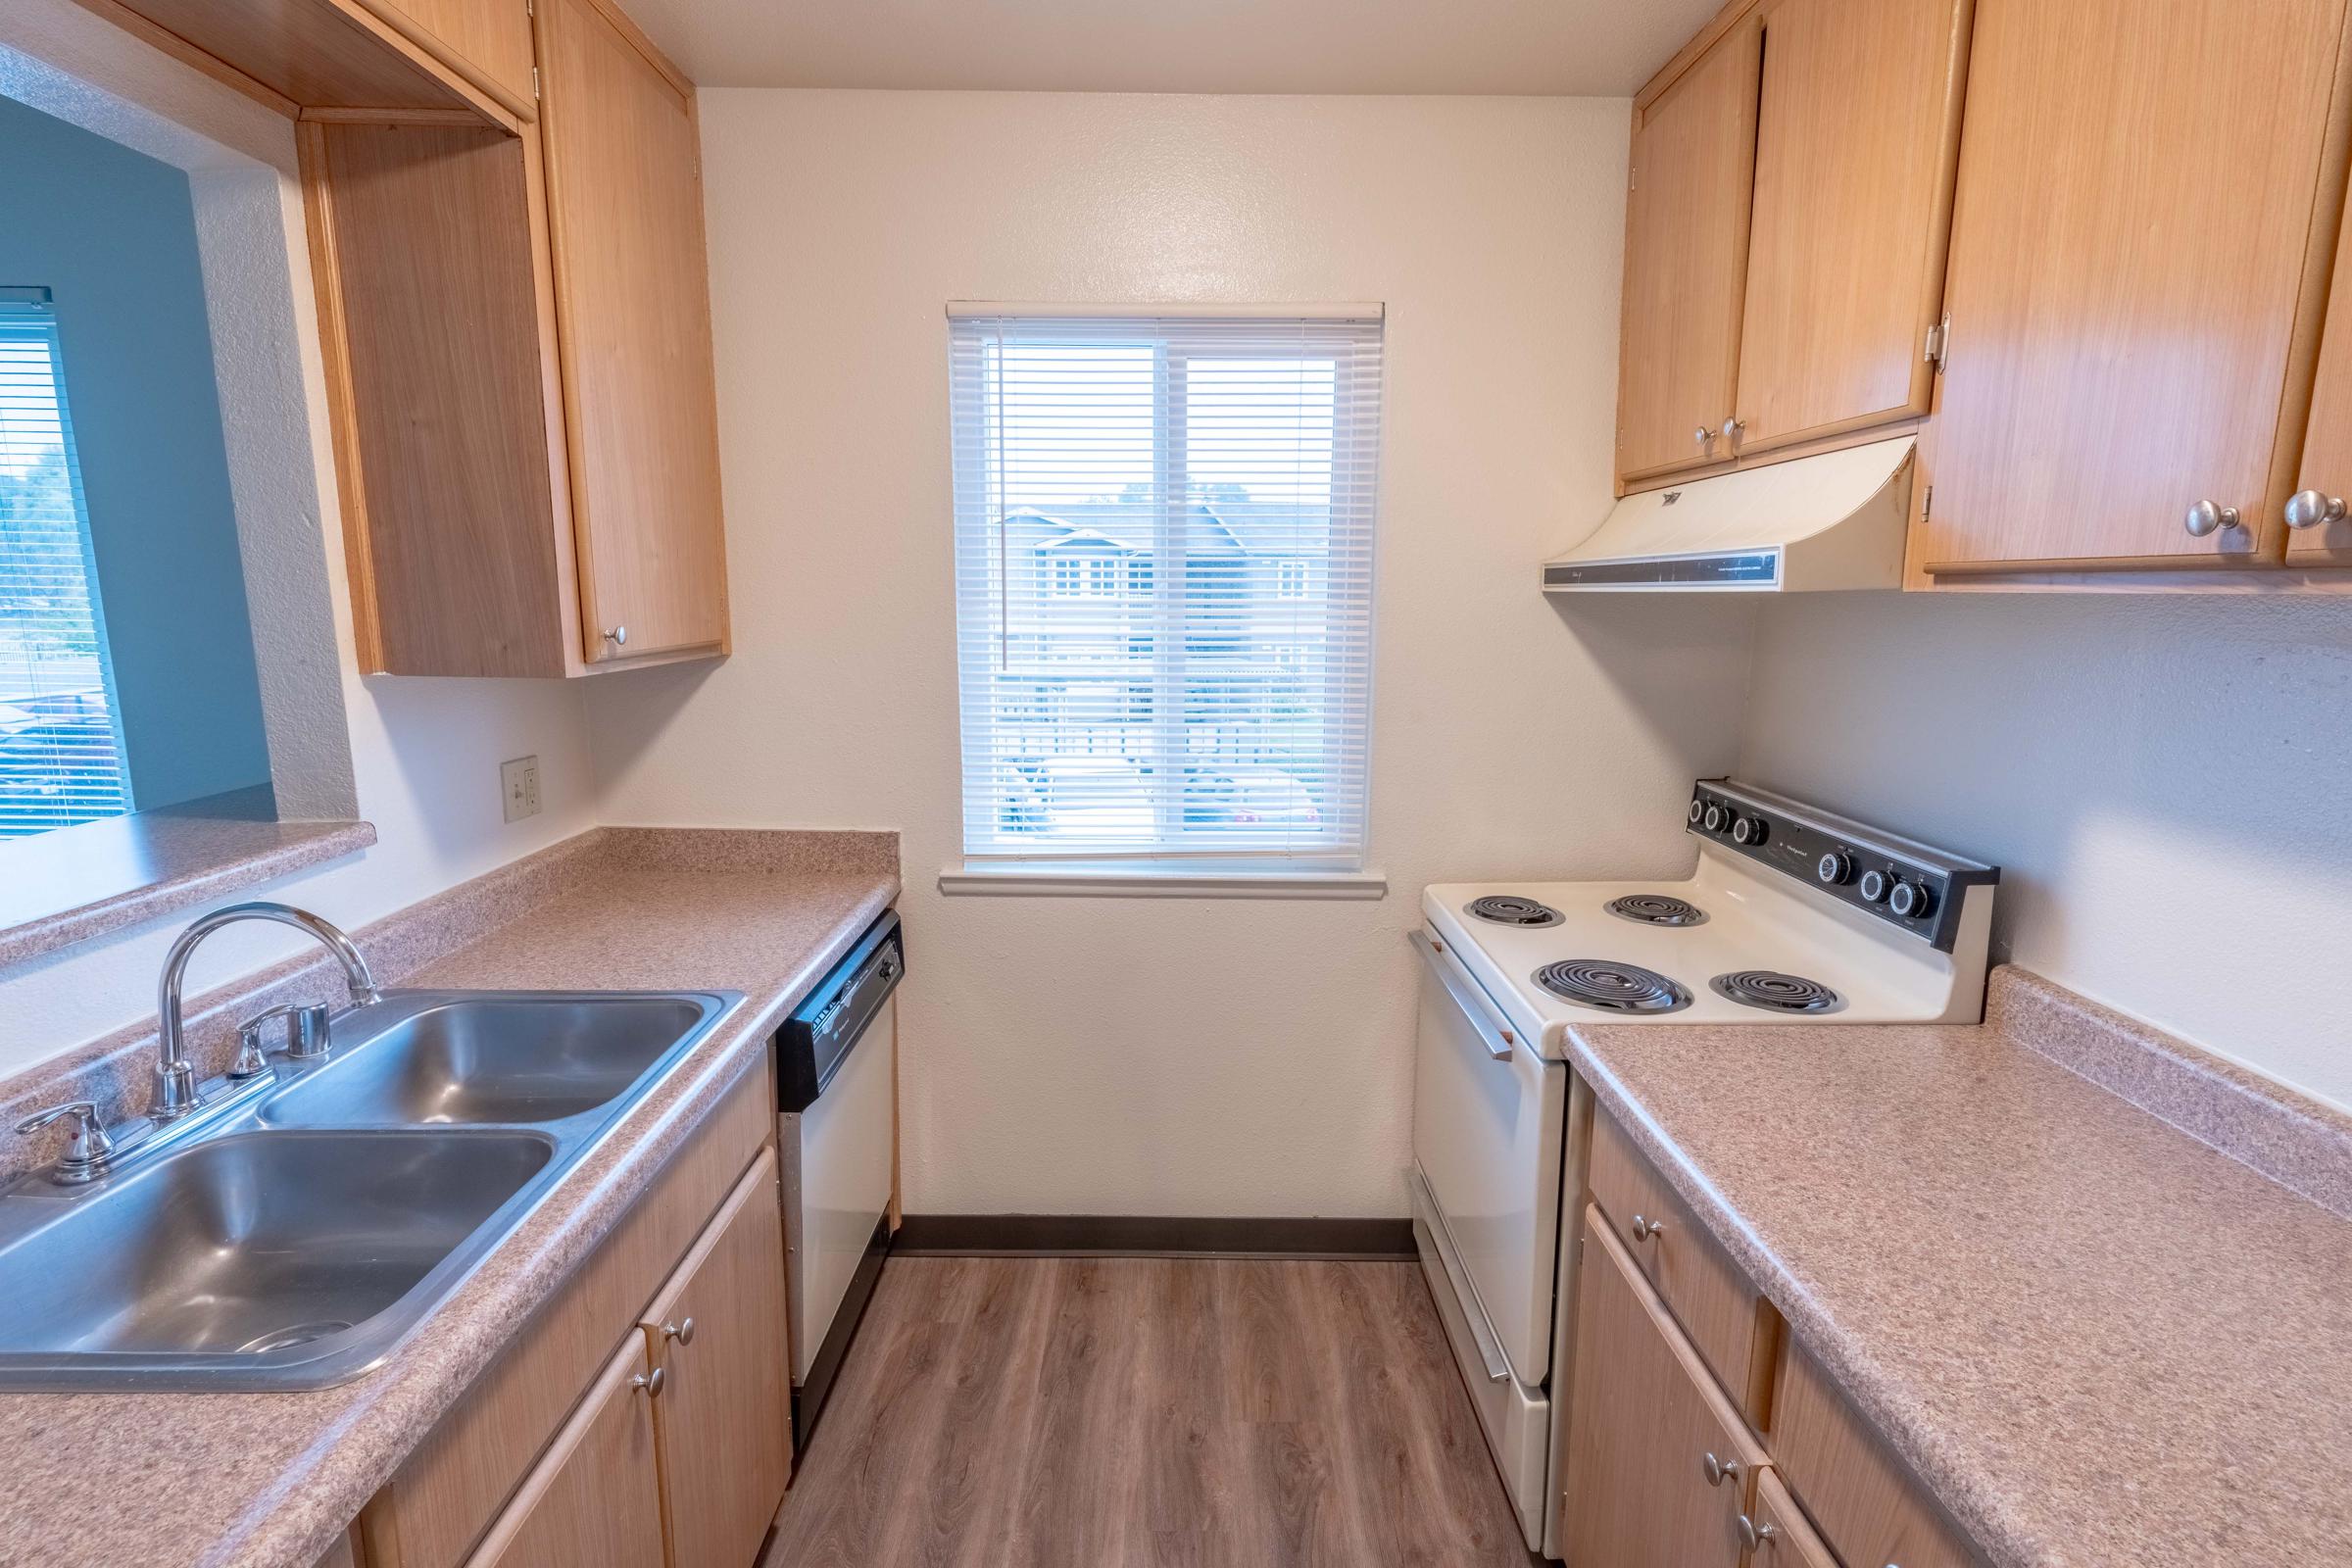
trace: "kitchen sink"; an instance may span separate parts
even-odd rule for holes
[[[325,1388],[368,1371],[459,1284],[613,1121],[738,999],[730,994],[396,992],[335,1015],[324,1061],[273,1058],[264,1078],[207,1083],[204,1105],[182,1120],[121,1129],[121,1152],[104,1176],[65,1187],[36,1172],[0,1196],[0,1390],[150,1389],[243,1391]]]
[[[394,994],[369,1042],[305,1076],[270,1099],[259,1114],[265,1125],[293,1127],[464,1124],[536,1124],[566,1119],[611,1104],[701,1024],[712,1008],[711,999],[681,996],[473,996],[443,1000],[427,998],[403,1015],[407,998]]]
[[[12,1309],[0,1322],[0,1356],[173,1354],[195,1364],[223,1354],[268,1362],[308,1358],[398,1302],[553,1161],[555,1142],[543,1134],[503,1132],[247,1134],[190,1145],[133,1171],[100,1200],[32,1234],[0,1255]]]

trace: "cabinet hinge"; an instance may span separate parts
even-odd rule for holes
[[[540,72],[538,67],[532,67],[533,81],[533,92],[534,102],[541,98]]]
[[[1934,493],[1934,484],[1926,486],[1923,502],[1921,516],[1923,522],[1927,520],[1932,516]]]
[[[1940,321],[1930,328],[1926,336],[1925,359],[1940,371],[1944,367],[1948,350],[1951,322],[1947,314]]]

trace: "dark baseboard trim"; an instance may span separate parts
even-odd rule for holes
[[[1385,1260],[1415,1256],[1411,1220],[1400,1218],[1115,1216],[1013,1214],[906,1214],[891,1249],[898,1255],[1079,1256],[1195,1256]]]

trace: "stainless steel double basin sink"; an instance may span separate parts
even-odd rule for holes
[[[61,1186],[36,1173],[0,1196],[0,1390],[152,1389],[245,1391],[316,1389],[346,1381],[375,1366],[432,1306],[452,1293],[615,1119],[740,999],[731,994],[395,992],[333,1018],[331,1054],[316,1065],[275,1057],[262,1079],[207,1085],[206,1125],[144,1153],[134,1143],[112,1172],[83,1186]]]

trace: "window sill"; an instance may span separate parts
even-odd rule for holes
[[[256,790],[0,842],[0,971],[76,944],[367,849],[377,841],[374,827],[364,821],[282,822],[250,816]]]
[[[1123,863],[1015,862],[969,862],[943,868],[937,883],[942,895],[976,896],[1317,900],[1377,900],[1387,897],[1388,879],[1379,871],[1149,868]]]

